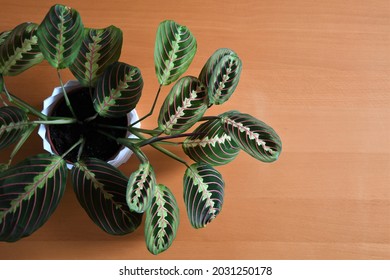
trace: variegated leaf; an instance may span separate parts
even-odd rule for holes
[[[226,164],[232,161],[238,154],[240,150],[238,146],[230,136],[226,134],[221,123],[220,119],[213,119],[202,124],[194,130],[193,135],[187,138],[182,145],[184,152],[193,160],[197,162],[204,162],[214,166]]]
[[[146,243],[148,249],[152,254],[156,255],[168,249],[175,239],[179,224],[179,209],[175,198],[171,191],[165,186],[160,184],[156,186],[156,191],[150,207],[146,212],[146,217],[144,230]]]
[[[65,162],[61,157],[47,154],[39,154],[28,158],[0,174],[0,241],[13,242],[30,235],[38,229],[47,221],[58,205],[63,195],[66,184],[67,171]]]
[[[129,112],[134,109],[142,94],[143,82],[142,76],[140,70],[136,67],[120,62],[116,62],[107,68],[103,75],[98,79],[93,100],[94,107],[101,117],[120,117],[125,115]]]
[[[264,162],[272,162],[278,159],[282,149],[282,143],[280,138],[273,128],[261,121],[248,114],[244,114],[237,111],[230,111],[221,115],[221,120],[223,124],[225,132],[239,145],[239,147],[253,157]]]
[[[4,163],[0,163],[0,173],[4,172],[5,171],[9,168],[9,165]]]
[[[184,177],[184,201],[186,206],[188,217],[193,227],[197,229],[202,228],[215,219],[222,209],[224,194],[224,182],[220,173],[211,166],[211,165],[203,163],[196,163],[187,168]]]
[[[79,52],[83,40],[84,32],[84,27],[79,14],[75,9],[65,6],[59,4],[52,6],[37,30],[38,42],[39,47],[44,57],[54,68],[62,69],[69,67],[75,60]]]
[[[16,107],[10,106],[5,107],[1,107],[0,110],[0,150],[16,142],[23,134],[28,126],[28,118],[25,112],[20,109]]]
[[[159,128],[167,135],[179,134],[187,130],[197,122],[204,114],[208,107],[208,101],[206,92],[204,87],[198,79],[190,76],[187,76],[180,79],[172,88],[165,100],[161,108],[158,119]]]
[[[242,68],[242,62],[235,52],[229,49],[224,48],[222,49],[218,49],[207,61],[200,74],[199,79],[207,88],[209,99],[209,103],[212,104],[219,105],[227,101],[233,93],[238,84]]]
[[[114,26],[110,26],[103,29],[96,29],[86,28],[84,33],[84,39],[77,57],[73,64],[69,67],[71,71],[81,84],[86,87],[95,87],[97,79],[101,76],[107,67],[119,59],[121,52],[123,37],[122,31],[118,28]]]
[[[197,43],[195,38],[188,28],[171,20],[161,22],[157,31],[154,53],[155,69],[158,80],[161,85],[168,85],[175,81],[187,70],[195,55],[197,48]]]
[[[12,30],[8,30],[10,31],[4,31],[0,33],[0,46],[4,43],[7,38],[11,34]]]
[[[36,35],[36,32],[38,25],[34,23],[22,23],[14,28],[11,33],[5,33],[3,37],[0,41],[4,41],[0,45],[0,72],[5,76],[13,76],[21,73],[31,67],[39,63],[43,60],[43,56],[38,46],[38,39]]]
[[[73,188],[79,202],[93,222],[106,232],[113,235],[123,235],[132,232],[138,228],[142,219],[142,214],[134,213],[128,208],[126,201],[126,192],[127,178],[118,169],[103,161],[98,159],[89,158],[81,162],[76,163],[71,172]]]
[[[156,189],[156,180],[154,171],[152,167],[149,162],[140,164],[139,169],[131,174],[127,186],[126,198],[129,208],[133,211],[139,213],[143,213],[149,208]]]

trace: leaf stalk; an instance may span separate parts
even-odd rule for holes
[[[159,96],[163,85],[161,84],[160,84],[157,92],[153,103],[151,108],[150,112],[135,122],[130,125],[132,127],[138,123],[142,121],[152,115],[157,102]]]
[[[62,90],[62,91],[64,95],[65,101],[67,106],[71,112],[72,116],[76,119],[77,119],[77,117],[71,104],[66,91],[64,86],[63,83],[60,71],[61,70],[57,69],[57,73]]]

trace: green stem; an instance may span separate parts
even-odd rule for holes
[[[181,134],[173,135],[159,137],[157,136],[152,137],[143,141],[140,143],[140,147],[151,144],[157,142],[159,142],[170,139],[174,139],[178,138],[194,136],[198,135],[202,135],[204,133],[185,133]]]
[[[106,128],[116,129],[121,130],[128,130],[128,128],[127,127],[117,126],[102,124],[96,124],[97,127]]]
[[[139,139],[120,138],[116,138],[109,134],[103,131],[99,130],[97,131],[109,138],[114,140],[118,143],[123,145],[129,148],[137,157],[142,163],[144,163],[148,162],[148,160],[145,154],[141,151],[139,147],[134,144],[132,140],[137,140]]]
[[[161,147],[155,143],[149,145],[151,145],[151,146],[164,154],[173,159],[183,164],[188,168],[190,167],[186,161],[175,154],[166,149]]]
[[[67,124],[76,123],[77,121],[78,120],[70,119],[64,119],[62,120],[57,120],[39,121],[40,120],[36,121],[24,122],[18,124],[17,126],[20,127],[26,127],[30,128],[31,127],[35,128],[36,126],[40,124],[57,125]]]
[[[10,158],[8,164],[8,166],[10,166],[14,157],[27,140],[31,134],[37,126],[37,125],[34,124],[29,127],[28,127],[21,137],[18,142],[13,149],[12,154],[11,152]]]
[[[57,73],[60,83],[64,96],[65,100],[67,106],[71,112],[73,117],[76,119],[77,119],[77,117],[69,100],[68,96],[64,87],[60,71],[61,70],[57,69]]]
[[[162,84],[160,84],[157,92],[152,106],[150,112],[135,122],[130,125],[131,126],[133,126],[138,123],[142,121],[152,115],[158,99],[162,86]]]
[[[7,107],[8,105],[3,98],[2,94],[0,92],[0,99],[3,105],[3,106]]]
[[[175,154],[166,149],[161,147],[155,143],[150,143],[151,146],[169,157],[183,164],[188,168],[189,166],[186,161],[181,158]],[[135,132],[134,135],[135,135],[141,139],[144,140],[148,140],[139,133],[137,132]]]
[[[67,155],[74,149],[79,145],[83,143],[84,139],[85,138],[81,138],[73,145],[63,154],[60,156],[63,158]]]
[[[219,119],[221,118],[218,116],[204,116],[198,121],[205,121]]]
[[[123,145],[124,145],[133,151],[137,156],[140,160],[141,162],[145,162],[142,160],[145,160],[142,155],[140,155],[139,151],[141,151],[139,148],[145,145],[135,144],[133,141],[137,139],[119,138],[117,139],[111,135],[103,131],[99,130],[98,131],[98,132],[114,140]],[[189,166],[186,161],[181,158],[175,154],[164,148],[160,147],[157,143],[151,142],[152,143],[147,143],[149,144],[154,148],[171,158],[183,164],[187,167],[189,167]],[[141,143],[148,141],[151,139],[155,139],[155,137],[153,137],[149,139],[145,138],[142,134],[136,131],[135,130],[133,134],[143,141]]]
[[[69,118],[61,118],[63,119],[45,120],[39,120],[30,122],[28,123],[35,124],[44,124],[53,125],[68,124],[77,123],[78,121],[77,119]]]
[[[153,143],[158,145],[163,144],[167,145],[174,146],[182,145],[183,142],[179,142],[163,141],[160,141]]]
[[[161,134],[161,130],[159,128],[153,129],[154,130],[140,128],[129,126],[128,129],[130,132],[134,134],[133,131],[134,133],[134,131],[143,133],[148,134],[153,136]]]
[[[102,124],[96,124],[96,126],[104,128],[108,128],[122,130],[127,130],[134,134],[135,136],[135,132],[139,132],[151,135],[158,135],[162,132],[157,128],[153,130],[134,127],[128,126],[129,127],[117,126]]]
[[[130,144],[134,145],[141,140],[137,139],[121,138],[117,138],[102,130],[97,130],[97,132],[117,142],[117,143],[124,144],[120,142],[119,139],[122,139],[127,141],[127,143],[132,143]]]
[[[142,151],[139,146],[138,146],[131,142],[131,139],[125,138],[118,138],[117,141],[117,143],[121,144],[129,148],[137,157],[141,163],[145,163],[149,162],[148,158],[147,157]]]
[[[79,149],[77,157],[77,161],[81,161],[80,160],[85,144],[85,139],[83,136],[81,140],[82,140],[80,147],[79,148]]]
[[[97,132],[113,140],[117,141],[117,138],[116,138],[108,133],[105,132],[101,130],[97,130]]]
[[[134,153],[137,157],[141,163],[148,163],[149,161],[145,154],[142,151],[142,150],[133,146],[132,145],[133,149],[132,149],[129,147]]]
[[[43,120],[47,120],[49,118],[48,117],[30,105],[21,99],[9,92],[6,87],[5,82],[4,85],[4,91],[6,94],[9,101],[18,107],[34,115]]]
[[[97,118],[99,114],[97,113],[92,116],[85,119],[84,122],[90,122]]]

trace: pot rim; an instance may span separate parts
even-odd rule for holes
[[[44,100],[43,105],[42,113],[49,116],[52,111],[56,108],[58,103],[63,97],[62,87],[56,87],[50,96]],[[45,124],[41,124],[38,131],[39,136],[43,139],[43,148],[52,154],[58,155],[58,152],[55,148],[52,142],[50,135],[50,131]],[[109,163],[115,167],[118,167],[128,161],[133,153],[129,148],[123,146],[113,157],[105,162]],[[74,80],[70,80],[63,86],[67,91],[71,91],[82,87],[79,82]],[[128,124],[135,122],[139,119],[136,109],[134,109],[126,115],[127,117]],[[68,169],[73,168],[74,164],[66,160]],[[137,137],[127,131],[127,137],[130,138],[137,138]],[[141,126],[139,121],[134,127],[140,128]]]

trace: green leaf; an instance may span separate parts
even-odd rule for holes
[[[168,85],[175,81],[187,70],[195,55],[197,48],[197,43],[195,38],[188,28],[177,23],[171,20],[161,22],[157,31],[154,53],[155,69],[158,80],[161,85]]]
[[[204,114],[208,107],[208,101],[206,92],[204,87],[198,79],[190,76],[187,76],[180,79],[172,88],[165,100],[161,108],[158,119],[158,127],[168,135],[179,134],[185,131],[195,124]]]
[[[225,132],[239,145],[239,147],[253,157],[264,162],[272,162],[278,159],[282,149],[282,143],[280,138],[273,128],[261,121],[248,114],[244,114],[237,111],[230,111],[221,115],[221,120],[223,124]]]
[[[115,235],[123,235],[132,232],[138,228],[142,220],[142,214],[135,213],[131,212],[126,203],[126,193],[127,179],[118,169],[103,161],[98,159],[94,159],[90,158],[78,163],[72,168],[71,173],[73,188],[79,202],[89,216],[101,229],[110,234]]]
[[[142,94],[143,82],[142,76],[140,70],[136,67],[120,62],[116,62],[106,69],[102,76],[98,79],[93,100],[94,108],[99,115],[105,117],[120,117],[125,115],[135,108]]]
[[[10,31],[5,31],[0,33],[0,48],[1,46],[9,36],[11,34],[12,30],[8,30]]]
[[[0,173],[4,172],[5,171],[9,168],[9,165],[4,163],[0,163]]]
[[[25,112],[20,109],[16,107],[10,106],[5,107],[1,107],[0,110],[0,150],[16,142],[23,134],[26,130],[28,126],[28,118]]]
[[[84,32],[84,39],[77,57],[73,64],[69,67],[71,71],[81,84],[86,87],[95,87],[97,80],[103,73],[108,66],[117,61],[120,57],[123,39],[123,35],[121,30],[113,25],[106,28],[98,29],[86,28]]]
[[[6,33],[0,38],[0,42],[3,41],[0,45],[0,72],[5,76],[14,76],[21,73],[31,67],[39,63],[43,60],[43,56],[38,46],[38,37],[36,36],[36,32],[38,25],[34,23],[22,23],[14,28],[11,33]]]
[[[179,224],[179,209],[175,198],[171,191],[165,186],[161,184],[157,185],[155,195],[152,201],[151,207],[146,211],[145,230],[144,229],[146,245],[148,249],[152,254],[156,255],[168,249],[175,239]]]
[[[39,38],[38,44],[41,51],[46,60],[55,68],[62,69],[69,67],[75,60],[78,54],[83,41],[84,27],[79,14],[75,9],[61,5],[52,6],[42,22],[39,26],[37,32],[38,40]]]
[[[65,162],[61,157],[47,154],[40,154],[28,158],[11,168],[0,174],[0,241],[13,242],[30,235],[42,226],[46,222],[57,207],[64,193],[66,183],[67,171]]]
[[[131,210],[138,213],[142,213],[146,211],[150,206],[153,197],[155,193],[156,185],[156,180],[154,171],[152,167],[149,162],[141,163],[137,171],[133,172],[129,179],[127,186],[127,190],[126,195],[127,204]]]
[[[224,194],[224,182],[220,173],[210,165],[203,163],[196,163],[187,168],[184,177],[184,201],[186,206],[188,217],[193,227],[197,229],[202,228],[215,219],[222,209]]]
[[[194,130],[193,135],[187,138],[182,145],[184,152],[193,160],[197,162],[204,162],[214,166],[226,164],[232,161],[238,154],[240,150],[237,145],[230,136],[226,134],[221,123],[220,119],[213,119],[202,124]]]
[[[242,68],[242,62],[235,52],[229,49],[223,48],[217,50],[208,60],[204,66],[199,76],[199,79],[207,88],[210,104],[220,105],[228,100],[235,90],[239,81]]]

